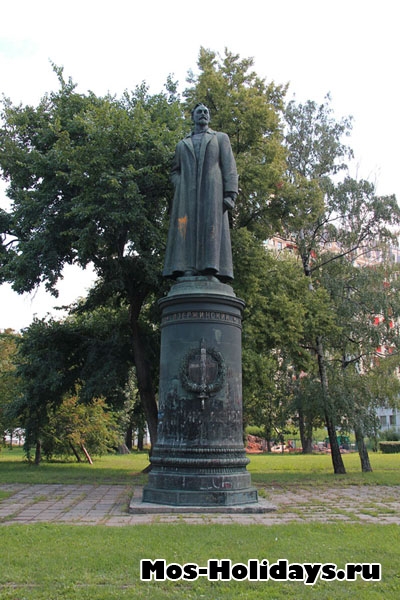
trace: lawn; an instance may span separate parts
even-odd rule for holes
[[[0,600],[44,600],[179,599],[225,600],[229,598],[283,600],[338,600],[344,598],[365,600],[396,599],[400,597],[400,528],[395,525],[300,523],[268,526],[256,525],[208,525],[206,520],[201,526],[182,523],[169,524],[137,525],[123,527],[54,525],[3,525],[0,549]],[[233,563],[267,559],[270,564],[280,559],[286,559],[291,563],[334,563],[341,569],[348,563],[382,563],[382,581],[319,581],[313,586],[306,586],[302,581],[208,581],[203,577],[190,581],[140,581],[140,559],[165,559],[167,563],[196,563],[204,567],[209,559],[230,559]],[[273,483],[290,487],[304,486],[341,487],[350,483],[360,485],[391,485],[395,494],[399,493],[400,455],[371,454],[374,473],[366,474],[359,473],[358,455],[344,455],[348,476],[333,476],[329,456],[300,456],[296,455],[252,456],[249,467],[255,484],[261,488]],[[147,464],[146,453],[104,457],[95,461],[95,465],[47,463],[35,468],[23,462],[21,450],[3,450],[0,454],[0,482],[61,483],[143,483],[145,476],[140,472]]]
[[[94,457],[94,465],[74,461],[66,462],[55,461],[51,462],[43,461],[38,467],[24,460],[23,449],[15,448],[11,451],[7,448],[0,451],[0,483],[31,483],[40,484],[51,483],[78,484],[84,482],[90,484],[131,484],[134,478],[139,483],[144,477],[140,472],[149,465],[148,453],[144,452],[125,455],[109,455],[101,457]]]
[[[250,455],[250,464],[248,468],[252,475],[253,483],[260,486],[274,484],[293,486],[316,486],[333,485],[337,486],[373,484],[390,485],[400,485],[400,454],[391,454],[371,453],[370,457],[373,469],[373,473],[361,473],[359,457],[357,453],[343,455],[347,476],[338,476],[333,474],[330,455],[322,454],[312,455],[290,454],[274,454]],[[0,451],[0,483],[70,483],[117,484],[144,483],[146,476],[141,473],[149,463],[147,452],[135,453],[127,455],[109,455],[95,458],[92,466],[87,463],[67,462],[44,462],[38,467],[25,462],[22,449],[15,448],[11,451],[7,448]]]
[[[400,529],[394,526],[296,524],[272,527],[229,525],[160,525],[115,528],[43,525],[9,526],[3,529],[3,542],[0,549],[0,599],[20,600],[24,598],[31,600],[103,600],[123,598],[176,599],[203,598],[212,600],[238,598],[249,600],[257,598],[338,600],[343,598],[370,599],[398,599],[400,589],[400,561],[398,549],[400,542]],[[204,577],[194,581],[141,582],[139,564],[144,559],[164,558],[166,562],[182,564],[192,562],[206,567],[208,559],[231,559],[233,565],[251,559],[268,559],[270,564],[285,557],[289,562],[336,563],[341,569],[348,562],[380,562],[382,566],[382,581],[378,583],[365,581],[347,582],[342,581],[318,582],[311,587],[299,582],[273,582],[223,581],[209,582]]]
[[[252,475],[253,483],[259,485],[263,484],[267,485],[271,483],[292,486],[301,484],[303,486],[316,486],[333,485],[338,487],[349,485],[400,485],[400,454],[383,454],[379,452],[370,454],[370,460],[373,469],[373,473],[361,473],[360,468],[360,460],[357,452],[343,455],[347,475],[334,475],[332,467],[331,456],[327,454],[306,455],[292,454],[274,454],[252,455],[250,464],[248,468]]]

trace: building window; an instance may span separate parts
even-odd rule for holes
[[[381,417],[380,415],[380,422],[382,427],[388,426],[387,425],[387,417],[386,415],[382,415]]]
[[[391,416],[390,414],[390,425],[392,426],[396,426],[396,414],[392,414]]]

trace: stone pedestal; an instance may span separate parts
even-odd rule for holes
[[[250,475],[246,469],[248,463],[243,444],[241,362],[241,320],[244,303],[236,297],[231,287],[212,277],[180,278],[168,295],[160,301],[162,312],[162,325],[160,371],[158,441],[153,450],[148,484],[143,490],[143,502],[177,506],[215,507],[245,505],[258,503],[257,492],[251,485]]]

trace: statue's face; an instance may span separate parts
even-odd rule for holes
[[[203,105],[199,105],[194,111],[193,116],[193,120],[195,125],[201,125],[203,126],[209,123],[210,119],[210,117],[209,112],[207,107]]]

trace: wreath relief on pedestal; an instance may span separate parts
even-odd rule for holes
[[[226,378],[226,371],[225,362],[220,352],[214,348],[206,347],[205,339],[201,339],[199,347],[189,350],[183,358],[181,366],[180,378],[183,388],[192,393],[196,394],[199,398],[203,400],[215,394],[222,389]]]

